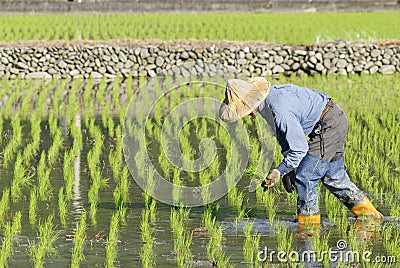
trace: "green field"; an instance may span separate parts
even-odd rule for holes
[[[396,12],[387,12],[383,13],[340,13],[264,14],[260,13],[248,14],[244,13],[224,14],[155,14],[135,15],[131,14],[121,15],[102,14],[96,15],[14,15],[0,16],[0,41],[47,40],[105,40],[126,38],[139,40],[154,39],[166,40],[187,39],[212,40],[232,40],[249,41],[256,40],[277,43],[300,44],[311,44],[339,39],[349,41],[360,40],[399,39],[400,35],[399,18],[400,14]]]
[[[112,99],[104,99],[105,79],[98,86],[90,80],[61,81],[2,80],[0,99],[7,99],[1,118],[1,178],[2,198],[0,202],[0,225],[3,231],[3,246],[0,252],[1,265],[52,267],[68,266],[81,267],[124,265],[130,267],[202,267],[215,263],[220,267],[259,267],[258,252],[267,246],[269,250],[304,253],[304,250],[325,251],[335,246],[341,238],[347,242],[349,252],[372,252],[368,260],[359,260],[349,264],[340,263],[341,267],[360,262],[363,267],[381,267],[379,263],[367,262],[383,256],[390,263],[399,258],[400,231],[399,227],[400,199],[397,193],[400,186],[400,172],[398,164],[400,148],[399,130],[400,76],[363,75],[351,77],[301,77],[283,78],[272,83],[293,83],[325,91],[343,106],[349,118],[349,132],[345,158],[349,174],[354,182],[367,193],[377,207],[387,217],[380,223],[356,222],[347,209],[322,187],[320,193],[322,228],[314,234],[298,230],[294,221],[296,217],[296,193],[287,194],[281,185],[272,191],[264,193],[261,188],[251,194],[246,190],[259,160],[260,145],[256,135],[249,135],[252,152],[242,180],[223,198],[208,205],[196,208],[184,208],[170,207],[144,194],[132,179],[123,157],[122,124],[128,103],[119,100],[118,88],[129,86],[133,93],[132,80],[112,82]],[[209,167],[203,171],[186,173],[168,162],[161,147],[160,139],[165,119],[163,109],[167,104],[170,108],[189,97],[197,96],[223,98],[223,81],[218,82],[222,85],[217,88],[197,87],[173,96],[173,103],[163,102],[146,124],[148,152],[155,165],[146,172],[151,180],[155,171],[178,185],[204,185],[221,174],[232,151],[219,125],[213,120],[195,120],[188,123],[179,136],[180,145],[186,159],[197,159],[199,142],[208,137],[216,144],[218,154]],[[249,131],[257,126],[251,117],[245,120]],[[318,265],[324,266],[335,263],[324,258]],[[136,164],[143,163],[143,157],[135,157]],[[150,192],[158,189],[149,182]],[[275,163],[281,156],[276,152]],[[276,255],[272,261],[277,263]]]

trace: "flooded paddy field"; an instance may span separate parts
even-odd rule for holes
[[[400,245],[400,197],[397,192],[400,187],[400,137],[399,133],[400,111],[400,75],[351,77],[282,77],[271,84],[292,83],[326,92],[343,107],[349,117],[349,132],[346,146],[345,161],[350,178],[362,189],[385,216],[383,220],[356,219],[322,185],[320,189],[321,226],[301,228],[296,223],[296,193],[287,194],[281,184],[275,189],[265,192],[260,188],[249,190],[272,165],[280,160],[279,148],[271,136],[263,135],[262,122],[259,117],[243,119],[244,133],[235,134],[212,117],[213,105],[205,102],[205,113],[190,115],[191,104],[184,106],[187,119],[182,123],[177,116],[168,117],[182,102],[202,98],[223,100],[225,82],[185,84],[177,91],[168,91],[156,105],[150,107],[147,94],[137,97],[146,81],[130,79],[113,81],[73,80],[2,80],[0,87],[1,118],[0,157],[0,233],[1,239],[0,266],[23,267],[266,267],[395,267],[400,258],[398,249]],[[201,202],[191,206],[184,206],[185,188],[172,188],[171,205],[157,197],[164,191],[156,179],[158,175],[177,185],[189,187],[205,186],[218,178],[226,173],[227,193],[215,199],[204,190],[196,196]],[[174,146],[169,147],[171,140],[163,141],[163,134],[177,139]],[[135,127],[138,121],[143,121],[144,135]],[[150,111],[146,120],[142,120],[138,111]],[[178,122],[182,127],[175,133],[174,124]],[[239,152],[248,152],[247,157],[237,157]],[[242,142],[231,146],[233,137]],[[136,177],[146,178],[144,185]],[[179,152],[183,157],[174,158]],[[132,112],[137,116],[129,118]],[[264,146],[271,150],[263,151]]]

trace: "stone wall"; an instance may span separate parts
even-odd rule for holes
[[[125,13],[137,13],[184,12],[289,12],[325,12],[348,11],[387,11],[400,10],[400,4],[398,0],[291,0],[188,0],[85,0],[78,0],[74,1],[62,0],[35,1],[23,0],[0,0],[0,13],[24,13],[28,12],[33,13],[80,13],[103,12],[116,13],[120,12]]]
[[[200,72],[193,63],[194,61],[212,62],[234,67],[248,76],[253,75],[263,75],[274,76],[295,74],[336,74],[343,75],[359,73],[365,73],[372,74],[376,73],[391,74],[400,71],[400,41],[388,43],[350,43],[342,42],[319,44],[311,46],[307,46],[260,44],[252,44],[230,45],[226,44],[190,45],[146,45],[134,46],[88,45],[58,45],[31,47],[18,46],[6,47],[0,47],[0,78],[46,78],[87,77],[101,78],[105,76],[112,79],[117,76],[124,77],[153,76],[157,73],[163,71],[179,73],[186,77]]]

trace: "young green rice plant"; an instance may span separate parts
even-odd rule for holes
[[[85,240],[87,236],[86,231],[87,227],[86,222],[86,212],[83,212],[81,216],[80,222],[76,224],[76,232],[74,238],[74,245],[72,253],[71,262],[71,268],[78,268],[80,267],[80,263],[86,260],[85,256],[83,251],[85,246]]]
[[[338,223],[336,222],[340,221],[341,211],[342,204],[340,202],[330,191],[325,191],[325,196],[324,200],[325,200],[326,211],[328,218],[329,221],[333,223]]]
[[[10,258],[14,253],[14,248],[13,244],[16,237],[20,234],[21,230],[21,217],[22,213],[20,211],[16,212],[13,219],[12,224],[8,223],[5,225],[4,230],[4,236],[0,252],[0,266],[3,267],[8,267],[8,261]]]
[[[74,177],[74,164],[76,157],[75,151],[76,150],[72,149],[64,152],[63,171],[65,187],[65,192],[66,198],[67,200],[71,200],[73,195]]]
[[[182,198],[182,190],[178,187],[182,186],[182,182],[180,178],[181,174],[181,170],[177,168],[173,169],[173,184],[172,195],[175,206],[181,204]]]
[[[34,186],[30,193],[29,206],[29,222],[33,227],[36,223],[37,211],[38,204],[37,206],[37,201],[38,191],[36,186]]]
[[[143,195],[145,203],[145,209],[149,211],[149,220],[154,223],[155,222],[157,221],[157,203],[155,199],[150,195],[145,192],[144,191]]]
[[[60,220],[61,223],[63,227],[66,227],[67,223],[66,224],[66,219],[68,208],[67,199],[64,193],[64,189],[62,186],[59,190],[58,197],[58,212]]]
[[[12,118],[11,117],[12,132],[12,136],[5,148],[4,147],[3,154],[3,164],[4,164],[6,168],[11,162],[20,146],[22,145],[22,128],[20,120],[19,112],[16,112]]]
[[[322,261],[323,261],[324,265],[329,265],[329,257],[326,255],[324,255],[325,252],[329,252],[329,243],[328,245],[330,235],[330,231],[325,232],[319,229],[316,229],[312,237],[313,250],[317,253],[317,257],[318,256],[324,257]]]
[[[27,90],[24,95],[21,106],[20,114],[24,117],[28,116],[31,112],[31,107],[32,99],[34,91],[33,88],[34,88],[34,84],[31,88],[31,90]]]
[[[184,209],[182,205],[179,209],[171,208],[170,221],[174,239],[174,253],[176,256],[177,265],[180,267],[186,267],[190,261],[192,257],[192,252],[191,254],[190,246],[192,242],[192,234],[185,231],[185,223],[188,219],[190,211],[189,209]]]
[[[27,174],[26,172],[26,168],[23,164],[23,160],[20,152],[18,152],[15,162],[14,171],[14,175],[13,179],[11,183],[11,195],[14,200],[18,200],[19,199],[23,196],[23,192],[22,192],[24,187],[28,187],[32,184],[32,180],[33,174]]]
[[[2,196],[0,200],[0,227],[4,226],[5,223],[8,218],[8,214],[10,209],[10,190],[9,188],[5,188],[3,191]]]
[[[114,200],[116,207],[121,208],[127,203],[129,202],[129,190],[130,184],[128,179],[129,175],[129,171],[127,167],[128,166],[125,166],[121,174],[121,178],[119,179],[118,183],[113,192]]]
[[[276,223],[274,226],[276,233],[277,237],[278,245],[277,247],[278,251],[282,251],[287,253],[287,254],[291,251],[293,244],[293,235],[292,233],[288,231],[287,227],[282,223]]]
[[[141,251],[141,262],[144,268],[145,267],[154,267],[155,262],[155,258],[154,254],[153,245],[154,240],[153,235],[153,230],[151,229],[150,222],[150,216],[151,212],[147,208],[143,210],[142,209],[141,231],[141,239],[143,243],[143,245]]]
[[[110,102],[107,102],[105,106],[102,110],[101,117],[102,120],[102,124],[103,128],[107,128],[108,124],[108,120],[111,116],[110,115],[110,104],[111,106]]]
[[[49,166],[53,166],[56,162],[59,156],[59,154],[63,145],[63,139],[61,130],[58,127],[57,130],[54,135],[52,144],[48,151],[47,156],[48,164]]]
[[[261,238],[261,234],[259,233],[252,234],[252,230],[254,225],[254,222],[247,222],[244,226],[244,230],[245,236],[243,244],[243,250],[244,258],[245,262],[249,263],[251,267],[258,267],[259,265],[258,255],[260,238]]]
[[[54,231],[55,227],[53,224],[53,215],[49,215],[44,222],[39,222],[38,231],[38,241],[31,241],[29,247],[31,260],[34,266],[38,268],[40,267],[44,267],[44,257],[50,257],[54,256],[58,254],[57,250],[54,248],[54,244],[60,234]]]
[[[31,122],[31,128],[32,142],[29,143],[25,146],[23,154],[23,162],[27,164],[29,166],[34,157],[37,153],[39,150],[40,142],[41,128],[40,126],[41,120],[37,114],[38,113],[33,113],[31,117],[30,124]]]
[[[52,193],[52,188],[50,180],[50,177],[51,169],[47,166],[46,161],[46,156],[45,151],[42,151],[40,159],[38,165],[37,170],[38,190],[39,199],[42,201],[48,200],[51,197]]]
[[[230,260],[229,262],[229,257],[227,257],[225,252],[223,248],[224,247],[223,242],[223,227],[222,225],[218,226],[215,224],[215,219],[214,219],[207,225],[207,229],[210,235],[209,240],[207,244],[206,249],[207,258],[214,263],[216,263],[218,268],[219,267],[231,267]]]
[[[277,200],[276,194],[271,191],[266,191],[263,196],[263,203],[268,214],[269,222],[269,223],[271,227],[274,226],[275,222],[276,213],[277,207]],[[263,192],[263,189],[259,189],[262,190]]]
[[[118,249],[117,251],[119,236],[119,223],[120,217],[119,212],[114,212],[111,219],[110,226],[109,234],[107,239],[106,248],[106,257],[104,265],[106,267],[115,267],[118,256]]]

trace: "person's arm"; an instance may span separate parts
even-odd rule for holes
[[[280,173],[281,177],[285,175],[294,169],[297,168],[303,158],[306,154],[308,150],[308,145],[307,140],[302,127],[300,123],[294,114],[287,112],[281,116],[276,119],[276,125],[280,132],[282,136],[278,138],[282,141],[279,142],[282,148],[282,152],[284,156],[284,158],[280,164],[276,168]]]

